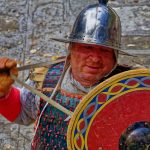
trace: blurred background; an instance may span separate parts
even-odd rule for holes
[[[70,31],[73,24],[77,16],[82,8],[89,4],[97,3],[97,0],[0,0],[0,56],[5,56],[13,58],[17,60],[20,66],[39,62],[44,62],[48,60],[53,56],[59,56],[66,55],[66,51],[65,44],[52,41],[49,37],[55,36],[60,37],[67,35]],[[114,8],[120,17],[122,24],[122,49],[139,57],[119,56],[119,63],[130,65],[143,65],[150,68],[150,0],[109,0],[109,5]],[[10,123],[1,116],[0,117],[0,150],[29,150],[31,141],[33,136],[33,125],[27,127],[14,124]],[[28,72],[22,72],[20,75],[21,78],[25,79]]]

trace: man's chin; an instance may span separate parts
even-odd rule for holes
[[[81,79],[90,83],[93,83],[94,84],[100,81],[100,80],[104,77],[100,75],[96,76],[94,75],[96,74],[84,74],[86,75],[82,75],[81,78]]]

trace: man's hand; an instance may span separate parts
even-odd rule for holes
[[[16,67],[17,66],[17,62],[16,61],[9,58],[3,57],[1,58],[0,59],[0,97],[2,97],[8,94],[11,88],[11,86],[14,82],[15,81],[11,78],[10,74],[12,74],[16,76],[18,76],[18,71]]]

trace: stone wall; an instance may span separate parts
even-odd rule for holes
[[[97,3],[97,0],[10,0],[0,0],[0,56],[7,56],[15,58],[18,62],[18,64],[22,65],[36,62],[48,60],[51,56],[56,55],[66,55],[65,45],[62,43],[55,42],[49,39],[52,36],[64,36],[68,34],[71,29],[71,27],[74,22],[76,17],[82,8],[88,4]],[[122,46],[126,51],[137,55],[141,57],[130,57],[120,56],[120,63],[129,63],[140,64],[148,66],[150,65],[150,60],[149,58],[150,52],[150,0],[110,0],[109,5],[113,7],[117,12],[120,17],[122,24]],[[20,126],[13,124],[11,124],[1,117],[0,120],[0,149],[11,149],[26,150],[30,149],[30,143],[33,136],[33,124],[29,127]]]
[[[38,59],[42,60],[52,55],[63,55],[65,52],[65,48],[64,44],[53,41],[49,38],[56,35],[59,36],[64,36],[68,34],[75,19],[81,9],[85,6],[92,3],[96,3],[97,0],[41,0],[10,0],[0,0],[0,51],[1,55],[10,56],[15,58],[22,64],[26,63],[30,63],[30,58],[35,61]],[[149,40],[150,42],[150,4],[149,0],[114,0],[109,2],[109,5],[113,7],[117,12],[121,19],[122,25],[122,45],[123,49],[135,54],[145,54],[149,53],[150,47]]]

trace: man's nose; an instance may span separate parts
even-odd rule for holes
[[[102,60],[101,56],[96,53],[93,53],[91,56],[91,60],[94,62],[98,62]]]

